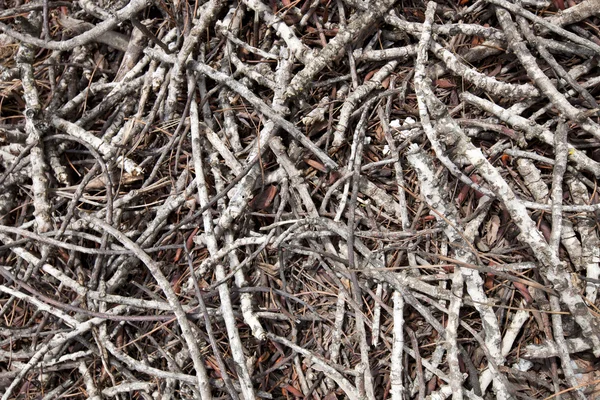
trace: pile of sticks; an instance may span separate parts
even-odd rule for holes
[[[299,398],[330,399],[595,398],[600,378],[595,360],[600,354],[600,322],[597,305],[600,268],[599,212],[600,134],[598,95],[600,1],[497,0],[455,1],[338,0],[328,1],[193,0],[1,1],[0,9],[0,399],[110,398],[125,399]]]

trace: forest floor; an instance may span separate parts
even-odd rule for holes
[[[600,0],[446,0],[423,2],[419,0],[239,0],[129,0],[32,1],[0,0],[0,399],[332,399],[600,399],[600,295],[600,196],[597,185],[600,174]]]

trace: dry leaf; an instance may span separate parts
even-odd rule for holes
[[[495,241],[496,243],[498,231],[500,227],[500,219],[497,215],[493,215],[487,225],[487,229],[486,240],[487,244],[491,246]]]
[[[485,281],[484,286],[486,290],[491,290],[494,286],[494,280],[495,274],[491,273],[488,273],[487,272]]]
[[[328,171],[326,167],[321,163],[317,161],[310,159],[305,159],[305,162],[312,167],[322,172],[327,173]]]
[[[500,73],[502,69],[502,65],[499,60],[498,62],[493,70],[487,74],[488,76],[493,77],[494,77]]]
[[[447,79],[439,79],[434,81],[435,85],[441,88],[452,88],[456,87],[456,84]]]
[[[106,176],[103,174],[93,179],[86,185],[85,190],[99,190],[106,189],[107,184],[106,180]],[[113,186],[122,185],[129,185],[135,182],[142,180],[143,177],[140,175],[134,175],[127,173],[123,173],[120,177],[120,182],[112,182]],[[75,188],[78,186],[73,186],[70,188]]]
[[[471,41],[471,45],[474,47],[478,45],[479,45],[485,41],[480,37],[476,36],[474,36]]]
[[[383,142],[385,138],[385,134],[383,128],[381,124],[379,124],[375,129],[375,134],[377,142]]]
[[[377,68],[377,70],[373,70],[367,73],[364,79],[364,83],[368,82],[372,77],[378,70]]]
[[[330,185],[334,184],[334,183],[342,177],[341,173],[338,171],[331,171],[329,174],[327,181],[327,184]]]
[[[304,398],[304,396],[301,391],[300,391],[291,385],[289,384],[286,385],[282,387],[282,391],[285,395],[285,391],[289,392],[292,395],[297,398]]]
[[[458,205],[462,205],[467,198],[468,195],[471,190],[470,186],[466,185],[464,185],[461,189],[457,197],[457,201]]]
[[[389,86],[390,82],[390,78],[389,76],[383,80],[381,84],[382,87],[387,90]]]
[[[271,204],[277,193],[277,186],[271,185],[266,187],[262,192],[253,198],[249,204],[252,209],[257,210],[264,210],[268,208]]]
[[[527,287],[527,286],[522,283],[518,282],[513,282],[514,287],[520,292],[524,299],[529,305],[533,302],[533,298],[530,293]]]

